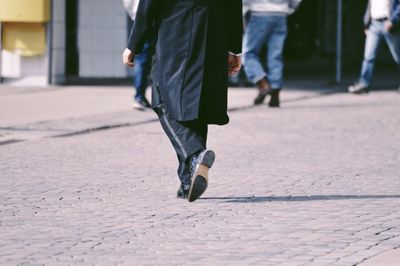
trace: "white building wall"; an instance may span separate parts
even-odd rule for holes
[[[36,86],[47,85],[48,54],[46,53],[42,55],[29,57],[21,56],[18,51],[12,51],[0,50],[0,76],[5,79],[5,83],[11,85],[15,84],[16,85]]]
[[[100,78],[111,78],[126,77],[127,73],[126,67],[121,62],[121,53],[126,46],[127,36],[127,20],[125,11],[122,4],[122,0],[80,0],[78,11],[78,40],[79,62],[79,77]]]

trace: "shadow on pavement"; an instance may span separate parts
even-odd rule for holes
[[[230,197],[206,197],[198,199],[204,201],[221,201],[229,203],[247,203],[270,202],[283,202],[316,201],[320,201],[343,200],[358,200],[381,199],[400,199],[400,195],[311,195],[309,196],[242,196],[234,197],[236,196]]]
[[[337,109],[347,108],[366,107],[373,107],[378,105],[375,103],[361,103],[359,104],[334,104],[314,105],[307,105],[287,106],[282,107],[287,110],[294,109]],[[397,106],[397,104],[386,104],[385,102],[385,106]]]

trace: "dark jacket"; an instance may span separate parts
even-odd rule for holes
[[[391,10],[391,14],[389,18],[388,18],[393,24],[395,28],[399,28],[400,26],[400,0],[393,0],[393,4]],[[364,17],[364,24],[365,28],[368,28],[371,22],[371,14],[370,7],[371,9],[370,2],[369,0],[367,7]]]
[[[135,22],[128,43],[128,48],[136,54],[140,53],[145,42],[152,38],[156,39],[155,57],[152,77],[153,81],[153,89],[152,106],[157,107],[162,101],[168,112],[178,121],[188,121],[200,119],[209,124],[226,124],[229,120],[227,113],[227,63],[228,51],[238,54],[241,53],[242,35],[243,28],[242,23],[242,0],[140,0]]]

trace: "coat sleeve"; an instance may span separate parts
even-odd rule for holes
[[[156,30],[157,10],[159,10],[158,3],[159,5],[159,0],[140,0],[136,14],[134,25],[132,27],[128,42],[127,48],[134,52],[136,54],[140,54],[143,49],[144,44],[151,39]]]
[[[226,16],[227,20],[228,42],[229,48],[228,46],[229,51],[235,54],[242,54],[242,41],[243,29],[242,6],[242,0],[226,0],[225,5],[227,8],[227,12]]]
[[[400,2],[399,0],[395,0],[393,3],[393,9],[392,14],[390,19],[392,22],[392,23],[397,25],[400,24]]]

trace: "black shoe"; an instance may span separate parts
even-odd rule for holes
[[[197,155],[193,157],[190,163],[191,171],[192,174],[190,190],[189,189],[188,198],[189,202],[192,202],[196,200],[204,193],[207,188],[208,182],[208,171],[212,166],[215,159],[215,153],[211,150],[204,150]]]
[[[254,101],[254,105],[259,105],[263,103],[267,95],[271,94],[271,89],[265,89],[263,90],[259,90],[259,92],[257,96]]]
[[[151,106],[147,99],[145,98],[137,99],[135,98],[133,103],[133,107],[138,110],[142,110],[143,111],[147,109],[147,108],[151,108]]]
[[[188,197],[190,186],[191,185],[185,185],[181,184],[177,192],[177,196],[178,198],[187,199]]]
[[[269,107],[280,107],[280,101],[279,97],[280,89],[273,89],[271,92],[271,97],[269,103]]]

